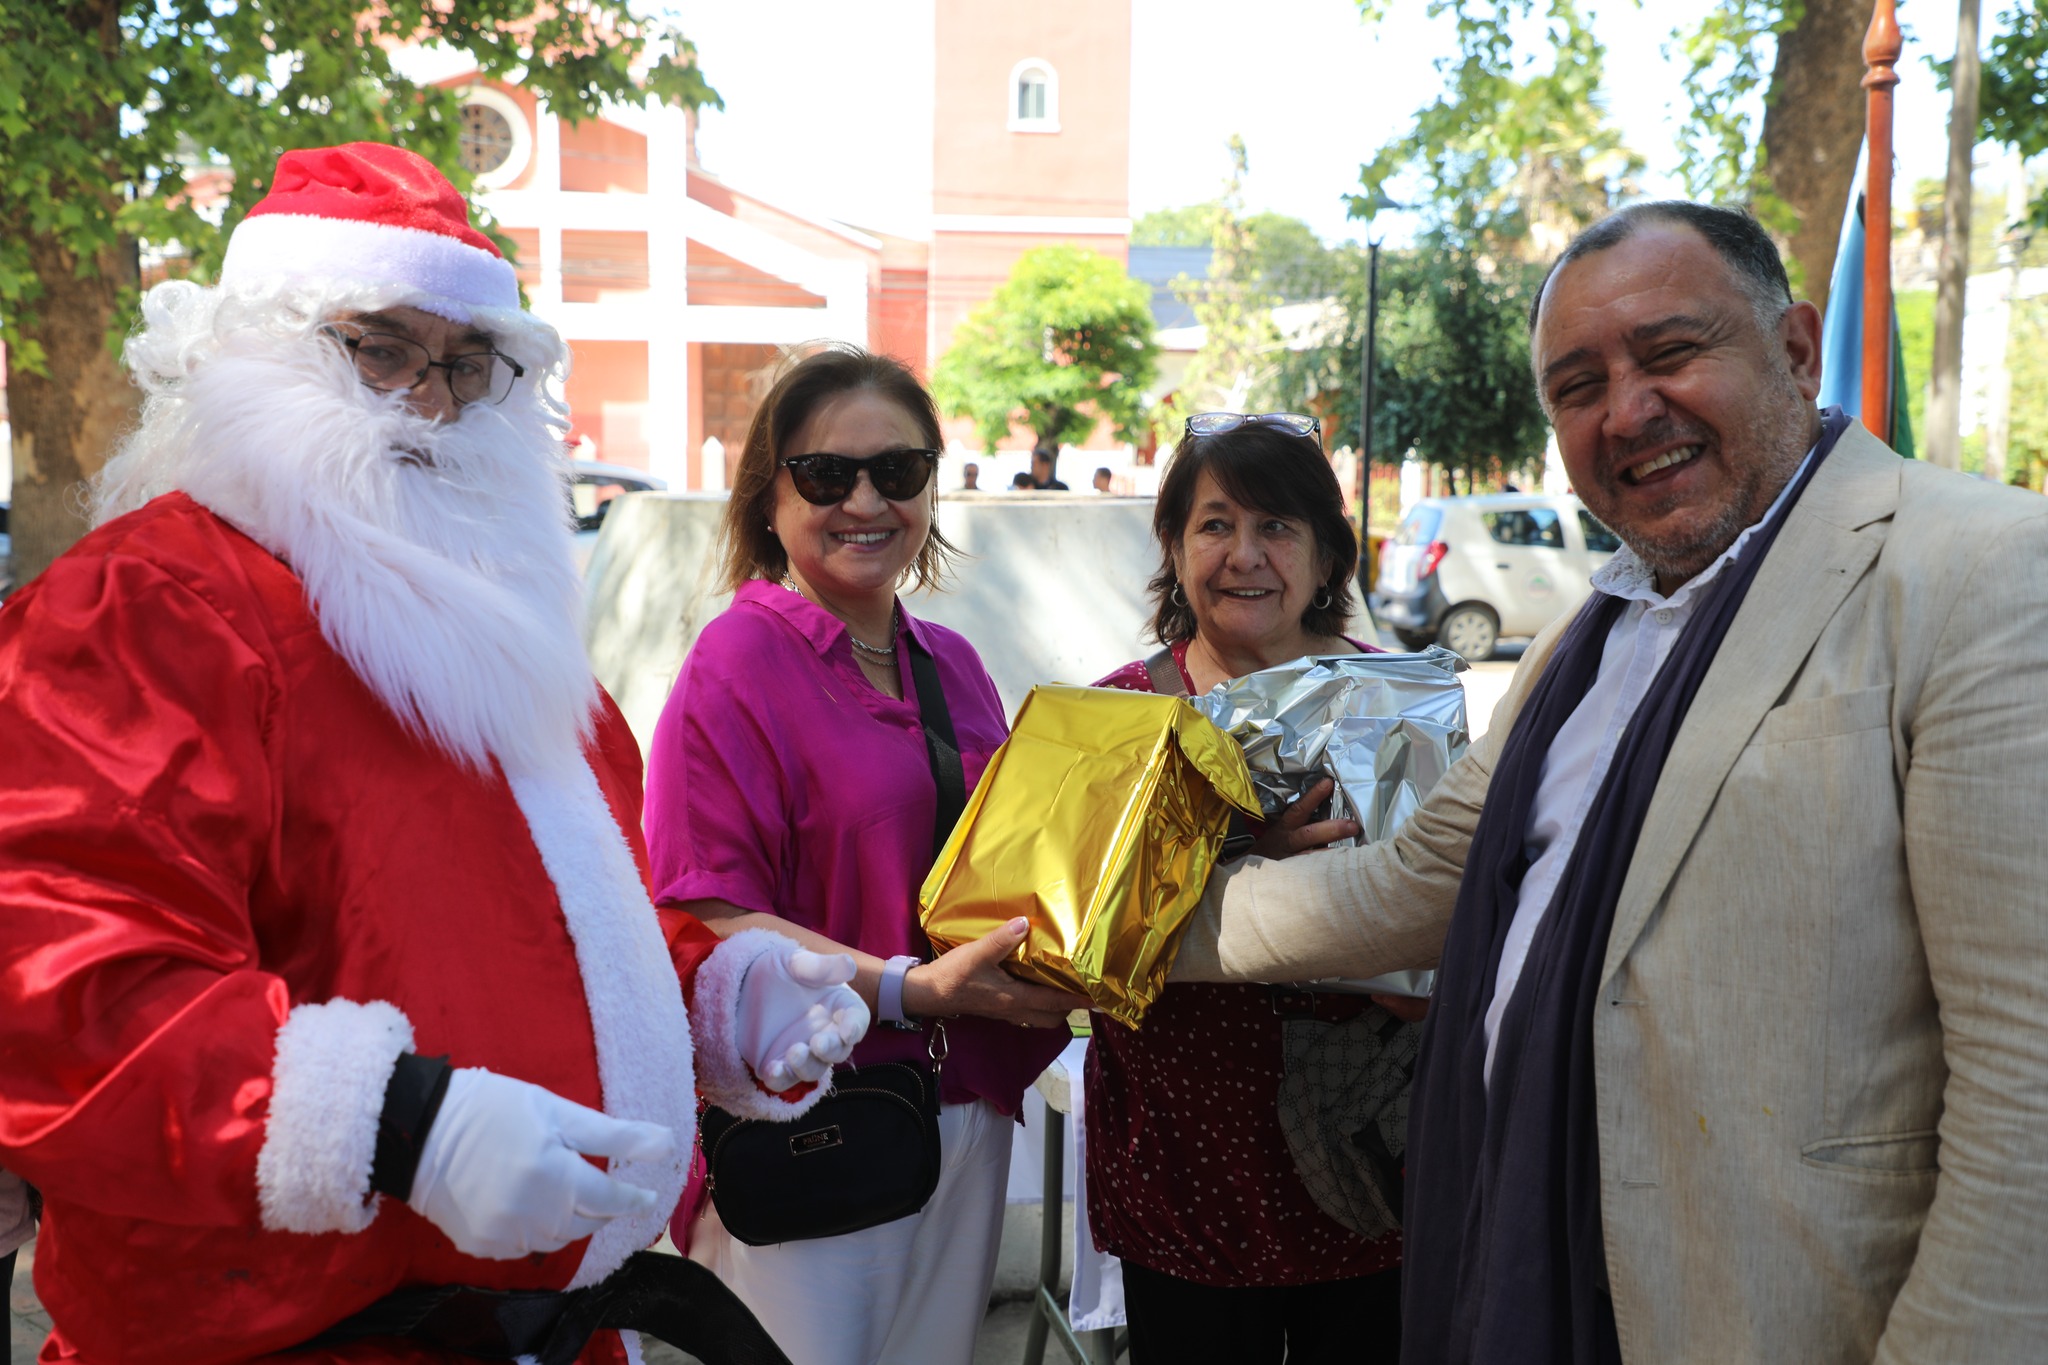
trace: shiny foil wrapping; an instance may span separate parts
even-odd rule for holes
[[[1435,646],[1420,654],[1351,654],[1307,657],[1232,679],[1193,701],[1194,706],[1241,746],[1264,813],[1270,819],[1326,776],[1336,781],[1329,816],[1358,820],[1364,843],[1385,839],[1399,829],[1469,743],[1464,690],[1457,676],[1466,663],[1449,650]],[[1403,972],[1367,981],[1327,979],[1311,983],[1316,989],[1377,991],[1427,996],[1434,973]]]
[[[1109,689],[1039,685],[1020,707],[1010,737],[991,760],[920,893],[924,929],[938,952],[981,937],[1020,914],[1030,920],[1029,936],[1007,967],[1022,979],[1087,994],[1099,1010],[1134,1027],[1164,986],[1178,929],[1196,906],[1220,851],[1232,805],[1256,816],[1261,807],[1241,751],[1185,699]]]

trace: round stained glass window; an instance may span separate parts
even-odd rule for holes
[[[463,167],[472,174],[487,175],[504,167],[511,158],[514,148],[514,135],[510,122],[500,110],[479,102],[466,104],[461,111],[460,157]]]

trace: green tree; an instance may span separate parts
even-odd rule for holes
[[[1142,434],[1145,390],[1156,378],[1156,348],[1148,289],[1109,258],[1081,246],[1057,245],[1035,248],[1020,257],[1007,281],[960,324],[951,347],[940,357],[932,376],[934,395],[946,415],[971,418],[989,452],[1018,424],[1032,432],[1036,449],[1056,455],[1060,444],[1083,440],[1099,421],[1107,421],[1121,440],[1137,440]]]
[[[181,268],[206,279],[217,266],[226,233],[263,192],[282,151],[358,139],[405,144],[450,172],[460,186],[458,102],[452,92],[416,84],[393,70],[390,48],[409,42],[440,44],[473,57],[483,75],[519,82],[557,113],[572,119],[596,113],[608,97],[638,101],[647,94],[690,107],[718,98],[694,67],[694,49],[662,21],[639,18],[624,0],[583,0],[564,6],[533,0],[379,0],[292,0],[236,4],[210,0],[0,0],[0,337],[7,345],[7,389],[13,432],[13,550],[17,578],[33,576],[81,532],[75,490],[101,463],[134,412],[134,394],[117,362],[118,340],[132,324],[139,280],[139,243],[178,248]],[[209,207],[186,193],[186,175],[199,167],[224,167],[233,180],[226,205]]]
[[[1412,250],[1381,253],[1379,331],[1374,372],[1373,459],[1398,462],[1410,451],[1472,487],[1474,480],[1540,458],[1547,428],[1530,377],[1525,317],[1541,268],[1432,240]],[[1355,439],[1360,427],[1360,375],[1367,311],[1368,252],[1354,246],[1332,251],[1332,266],[1344,274],[1332,299],[1332,324],[1318,345],[1282,354],[1274,383],[1276,401],[1287,407],[1307,406],[1323,415],[1332,444]]]
[[[1370,218],[1393,190],[1414,183],[1408,194],[1438,237],[1453,245],[1489,245],[1546,260],[1631,188],[1644,163],[1609,124],[1599,99],[1604,52],[1571,0],[1548,0],[1544,21],[1555,59],[1548,71],[1532,70],[1518,54],[1513,24],[1530,16],[1535,0],[1430,0],[1429,14],[1456,14],[1459,52],[1437,63],[1445,78],[1445,92],[1418,113],[1410,130],[1384,147],[1360,171],[1361,192],[1352,197],[1352,216]],[[1368,22],[1383,17],[1395,0],[1358,0]]]
[[[1795,286],[1823,305],[1863,126],[1862,38],[1871,16],[1870,0],[1720,0],[1695,26],[1672,34],[1691,111],[1678,151],[1689,194],[1709,201],[1746,203],[1783,238]],[[1602,51],[1572,0],[1540,0],[1553,67],[1523,78],[1515,25],[1532,22],[1538,0],[1429,0],[1429,14],[1453,13],[1457,22],[1459,54],[1445,64],[1446,96],[1419,116],[1415,133],[1364,167],[1361,204],[1374,204],[1384,183],[1410,161],[1426,166],[1425,193],[1453,206],[1453,225],[1489,227],[1509,239],[1526,227],[1531,257],[1553,254],[1556,237],[1601,214],[1643,164],[1606,129],[1597,101]],[[1368,21],[1383,15],[1396,0],[1356,0]],[[1760,90],[1764,108],[1760,137],[1750,111]]]
[[[1129,243],[1136,247],[1201,247],[1209,244],[1216,202],[1152,210],[1138,216],[1133,222]]]
[[[2017,0],[1998,16],[1998,31],[1989,44],[1981,72],[1980,137],[2012,147],[2029,159],[2048,149],[2048,20],[2035,0]],[[2048,187],[2044,187],[2031,198],[2030,213],[2034,226],[2048,226]],[[1993,234],[2003,228],[2004,209],[1998,205],[1986,221]],[[1946,85],[1949,65],[1941,64],[1937,69]],[[1991,261],[1992,255],[1978,256],[1973,249],[1972,261]]]
[[[2037,299],[2024,300],[2015,319],[2007,357],[2012,369],[2012,401],[2006,481],[2039,490],[2048,489],[2043,477],[2048,475],[2048,301]]]
[[[1175,283],[1176,295],[1190,306],[1205,336],[1176,389],[1162,400],[1153,413],[1154,434],[1162,447],[1178,440],[1186,418],[1197,411],[1247,411],[1253,392],[1263,388],[1272,375],[1274,356],[1282,347],[1271,311],[1280,300],[1265,277],[1252,224],[1244,217],[1242,188],[1249,161],[1242,137],[1234,135],[1228,141],[1231,169],[1222,197],[1207,206],[1211,253],[1207,277],[1198,281],[1183,275]]]
[[[1673,34],[1688,66],[1682,81],[1693,109],[1681,145],[1681,171],[1693,196],[1725,203],[1744,202],[1782,239],[1794,289],[1823,308],[1865,125],[1863,39],[1873,11],[1869,0],[1723,0],[1692,29]],[[1764,107],[1760,137],[1748,112],[1760,88]]]

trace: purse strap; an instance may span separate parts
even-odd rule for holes
[[[935,863],[966,805],[964,769],[950,716],[933,658],[912,637],[910,643],[910,663],[930,767],[937,791],[932,852]]]
[[[1145,666],[1155,693],[1159,695],[1185,697],[1190,695],[1170,645],[1165,645],[1145,659]]]

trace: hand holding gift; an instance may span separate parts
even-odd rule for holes
[[[1011,971],[1026,981],[1086,994],[1095,1008],[1135,1026],[1165,983],[1175,933],[1196,904],[1218,856],[1231,807],[1256,815],[1259,805],[1237,747],[1181,698],[1090,688],[1036,687],[1019,710],[1010,738],[989,765],[922,891],[925,931],[937,949],[957,948],[1020,916],[1030,924]]]
[[[904,978],[904,1011],[912,1018],[940,1017],[973,1014],[1033,1027],[1064,1027],[1071,1012],[1092,1007],[1089,998],[1070,989],[1034,985],[1011,974],[1003,965],[1027,939],[1030,921],[1018,915],[977,938],[943,952],[935,961],[912,969]]]

